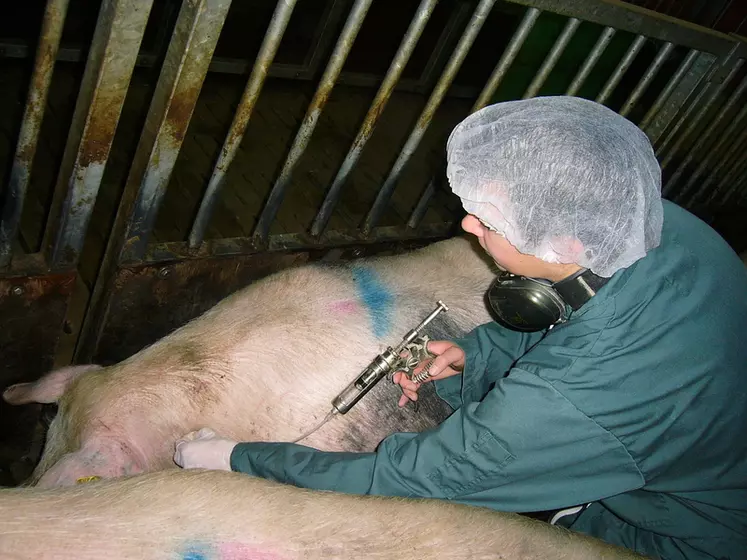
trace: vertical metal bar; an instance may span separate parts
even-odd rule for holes
[[[137,198],[128,223],[122,254],[129,260],[140,260],[144,253],[175,164],[215,48],[232,0],[189,0],[182,5],[162,68],[146,121],[146,127],[136,153],[138,164],[133,163],[128,181],[139,185]],[[140,163],[145,157],[147,161],[145,167]]]
[[[691,189],[711,164],[714,157],[718,156],[718,163],[712,167],[712,172],[700,182],[700,186],[693,196],[693,203],[702,199],[708,188],[725,164],[735,152],[741,141],[747,138],[747,119],[747,104],[745,104],[723,133],[721,133],[718,142],[708,152],[683,188],[684,189]],[[722,153],[725,147],[727,152]],[[708,200],[712,198],[709,193]]]
[[[528,8],[525,14],[489,78],[471,109],[470,114],[482,109],[489,103],[506,74],[516,58],[539,16],[542,12],[535,8]],[[408,220],[407,226],[412,229],[417,228],[424,217],[431,199],[435,193],[435,186],[436,178],[434,174],[431,178]]]
[[[636,39],[631,45],[628,50],[603,88],[602,92],[598,96],[595,101],[600,104],[604,104],[617,86],[625,73],[630,66],[647,39],[642,35],[637,35]]]
[[[706,144],[709,140],[715,131],[721,124],[725,117],[735,106],[740,98],[747,89],[747,77],[745,77],[711,121],[703,132],[699,134],[697,139],[688,151],[686,156],[675,173],[672,174],[663,189],[663,192],[671,193],[680,177],[690,165],[696,155],[703,155]],[[692,174],[687,184],[676,194],[675,201],[680,201],[692,190],[695,174]]]
[[[745,181],[747,178],[747,158],[737,158],[732,168],[725,178],[720,187],[716,190],[716,194],[723,193],[721,197],[721,205],[726,204],[729,200]],[[742,146],[742,154],[747,150],[747,146]]]
[[[604,51],[616,33],[616,29],[610,27],[606,27],[598,39],[592,50],[589,54],[567,90],[566,95],[571,96],[575,96],[583,83],[584,83],[594,67],[601,57]]]
[[[510,41],[479,96],[472,108],[471,113],[483,108],[489,103],[506,74],[516,58],[539,16],[542,12],[535,8],[529,8],[526,12],[521,22]]]
[[[387,178],[378,193],[375,201],[365,219],[362,228],[364,235],[368,235],[379,220],[392,194],[399,176],[410,158],[417,148],[442,100],[455,77],[465,58],[491,10],[495,0],[481,0],[471,18],[469,23],[428,101]]]
[[[688,105],[684,113],[689,114],[693,111],[696,101],[691,102],[691,98],[699,99],[705,94],[705,90],[710,86],[707,81],[711,77],[718,67],[718,59],[712,54],[700,52],[697,56],[691,67],[662,103],[661,107],[653,114],[650,122],[645,126],[645,131],[655,149],[657,157],[662,153],[684,123],[684,115],[680,116],[680,112],[684,106]]]
[[[249,79],[218,158],[191,229],[188,242],[191,249],[201,244],[226,178],[226,173],[234,158],[244,136],[254,108],[259,97],[270,67],[275,57],[295,6],[297,0],[279,0],[257,56]]]
[[[43,18],[38,46],[16,149],[0,218],[0,269],[7,267],[11,263],[13,242],[17,234],[25,200],[48,94],[66,16],[69,0],[48,0]]]
[[[153,0],[104,0],[101,7],[69,134],[58,177],[43,246],[51,248],[51,264],[53,269],[72,266],[78,260],[114,136]]]
[[[620,115],[627,116],[632,109],[646,90],[674,48],[673,43],[667,42],[662,46],[657,55],[639,82],[623,105],[619,112]]]
[[[326,226],[339,197],[342,188],[357,162],[367,142],[373,133],[377,122],[391,95],[436,5],[439,0],[422,0],[416,12],[381,85],[371,105],[360,129],[335,177],[331,186],[311,227],[311,235],[319,236]]]
[[[449,48],[467,16],[469,15],[469,8],[467,4],[463,2],[457,2],[438,39],[418,80],[418,84],[417,89],[424,92],[432,88],[432,82],[436,81],[433,75],[437,68],[441,67],[442,63],[446,56],[444,53]]]
[[[729,153],[725,155],[720,165],[712,173],[710,178],[711,182],[717,178],[717,174],[723,169],[725,172],[712,191],[706,202],[707,204],[711,202],[721,195],[721,203],[724,203],[728,198],[733,190],[734,180],[738,175],[739,169],[741,165],[747,163],[747,159],[744,155],[747,151],[747,129],[745,129],[734,143]]]
[[[268,199],[262,211],[253,233],[254,242],[264,244],[268,234],[270,226],[282,202],[293,172],[309,142],[319,118],[337,79],[370,6],[373,0],[357,0],[353,6],[314,96],[308,108],[302,124],[297,134],[278,178],[272,188]]]
[[[679,136],[670,149],[668,154],[661,163],[662,170],[666,168],[675,156],[682,145],[685,141],[694,131],[699,126],[700,122],[710,110],[728,83],[732,81],[739,70],[744,63],[744,59],[738,59],[733,65],[726,78],[714,88],[707,100],[700,108],[683,132]],[[666,196],[670,191],[663,190],[663,195]]]
[[[522,97],[524,99],[535,97],[550,74],[573,36],[581,21],[576,18],[569,18],[562,32],[556,41],[541,67],[530,84]]]
[[[653,118],[658,112],[663,104],[669,97],[680,83],[693,64],[695,60],[700,53],[696,49],[691,49],[688,54],[675,72],[641,121],[638,126],[642,129],[645,130]]]
[[[316,75],[317,71],[322,60],[326,55],[329,46],[334,38],[334,33],[339,21],[343,18],[346,0],[331,0],[320,19],[320,24],[318,24],[311,42],[312,46],[303,63],[303,71],[296,75],[296,78],[307,79],[313,79]],[[289,1],[283,0],[278,1],[288,3]]]

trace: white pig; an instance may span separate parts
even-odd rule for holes
[[[363,259],[342,265],[309,265],[285,270],[265,278],[229,296],[207,312],[124,361],[105,368],[93,365],[68,367],[53,371],[35,382],[10,386],[2,396],[11,404],[58,402],[58,413],[51,423],[43,455],[28,483],[46,487],[70,485],[81,477],[98,476],[108,478],[173,467],[174,440],[207,425],[226,437],[242,441],[293,441],[328,413],[333,399],[380,351],[396,344],[443,300],[448,307],[425,332],[433,339],[452,339],[491,319],[485,301],[485,292],[497,269],[475,242],[458,236],[403,255]],[[421,431],[438,424],[453,411],[433,393],[432,383],[424,386],[418,409],[397,407],[399,388],[385,378],[346,415],[339,415],[301,443],[327,451],[372,451],[385,436],[397,431]]]
[[[307,490],[231,472],[171,470],[56,489],[29,488],[0,490],[0,557],[6,560],[68,560],[274,560],[356,558],[377,559],[436,559],[569,560],[642,559],[639,555],[592,538],[515,514],[435,500],[350,495]]]

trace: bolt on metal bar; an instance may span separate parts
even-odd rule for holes
[[[569,96],[575,96],[582,85],[588,77],[594,67],[601,57],[604,51],[616,33],[616,29],[610,27],[606,27],[598,39],[592,50],[589,54],[565,93]]]
[[[747,139],[747,104],[745,104],[726,129],[720,136],[718,142],[712,148],[693,173],[684,188],[691,188],[703,174],[706,169],[711,168],[711,172],[703,179],[697,191],[693,196],[693,202],[702,199],[708,188],[715,178],[719,175],[727,161],[733,156],[742,140]],[[711,165],[712,159],[719,155],[716,165]],[[710,192],[707,201],[712,200]],[[726,152],[722,153],[725,148]]]
[[[736,105],[739,99],[747,90],[747,77],[745,77],[730,96],[727,101],[720,109],[716,115],[709,123],[705,130],[699,134],[697,139],[688,151],[687,155],[681,163],[675,173],[671,175],[664,188],[664,192],[672,192],[680,178],[685,171],[689,167],[696,156],[703,154],[706,144],[712,136],[715,131],[721,124],[725,117]],[[681,201],[685,196],[691,192],[694,182],[692,174],[687,184],[677,192],[674,201]]]
[[[485,107],[489,103],[517,56],[542,11],[535,8],[529,8],[526,12],[521,22],[499,60],[470,112],[472,113]]]
[[[666,168],[671,162],[685,141],[695,130],[699,125],[701,121],[710,110],[727,85],[732,81],[744,63],[744,59],[738,59],[732,66],[726,78],[714,88],[706,101],[699,109],[693,118],[683,132],[679,136],[670,149],[668,154],[661,163],[662,170]],[[662,195],[667,196],[671,191],[671,187],[663,190]]]
[[[16,149],[0,218],[0,270],[11,264],[13,243],[17,235],[29,182],[50,85],[68,7],[69,0],[48,0],[43,18],[38,46]]]
[[[43,244],[44,249],[51,247],[50,261],[53,269],[74,266],[78,261],[109,153],[152,4],[152,0],[103,0],[97,22],[58,177]]]
[[[539,16],[542,12],[534,8],[528,8],[520,24],[517,28],[489,78],[471,109],[470,114],[480,110],[488,104],[516,58]],[[417,228],[425,215],[430,201],[435,193],[436,176],[432,176],[425,190],[418,201],[408,220],[408,228]]]
[[[424,29],[434,10],[438,0],[422,0],[395,55],[383,81],[364,119],[360,129],[336,175],[330,188],[312,224],[311,231],[311,236],[319,236],[327,225],[334,208],[338,201],[343,187],[359,159],[364,148],[374,131],[378,120],[385,107],[411,56]]]
[[[635,41],[633,42],[596,99],[596,103],[604,104],[617,86],[625,73],[643,46],[647,39],[644,35],[637,35]]]
[[[127,255],[129,259],[141,259],[146,252],[148,241],[175,165],[215,48],[232,0],[195,0],[183,3],[176,24],[162,68],[146,122],[146,127],[136,153],[138,164],[133,163],[127,183],[139,184],[136,201],[128,221],[122,253]],[[144,157],[148,159],[145,167],[140,162]]]
[[[537,73],[522,97],[524,99],[535,97],[551,73],[574,34],[580,24],[580,20],[576,18],[569,18],[563,30]]]
[[[674,48],[673,43],[668,42],[662,46],[654,60],[646,71],[644,75],[626,100],[619,112],[620,115],[627,116],[640,99],[643,94],[650,85],[656,75],[659,71],[666,60],[670,55]]]
[[[274,12],[256,59],[253,68],[213,171],[192,226],[188,241],[189,247],[194,248],[201,244],[217,203],[219,195],[225,183],[227,170],[233,161],[246,132],[251,115],[258,100],[263,86],[295,6],[297,0],[279,0]]]
[[[272,188],[268,198],[257,222],[252,236],[256,243],[265,244],[271,224],[279,209],[291,180],[292,174],[306,149],[324,107],[334,86],[360,29],[371,4],[372,0],[357,0],[351,10],[314,96],[308,108],[303,121],[284,163],[280,174]]]
[[[461,38],[419,118],[376,198],[364,221],[362,228],[364,235],[368,235],[375,226],[383,213],[396,185],[397,180],[405,166],[419,145],[435,113],[442,101],[492,8],[496,0],[481,0],[474,12]]]
[[[638,125],[641,129],[645,130],[648,126],[653,118],[659,111],[664,102],[668,99],[675,89],[680,83],[693,64],[700,53],[699,51],[692,49],[682,62],[675,73],[670,79],[648,111]]]

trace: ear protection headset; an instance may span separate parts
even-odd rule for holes
[[[580,309],[609,279],[597,276],[587,269],[582,269],[571,276],[555,283],[542,279],[529,278],[505,272],[496,277],[489,288],[487,295],[489,304],[497,316],[498,322],[511,329],[523,332],[533,332],[545,329],[567,321],[570,314],[568,306],[574,311]]]

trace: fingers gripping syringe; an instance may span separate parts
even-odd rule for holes
[[[384,352],[380,354],[364,369],[362,373],[332,400],[333,409],[332,413],[345,414],[372,388],[401,362],[401,353],[420,333],[441,311],[448,311],[448,307],[441,301],[438,301],[438,307],[416,327],[407,334],[396,348],[388,347]]]

